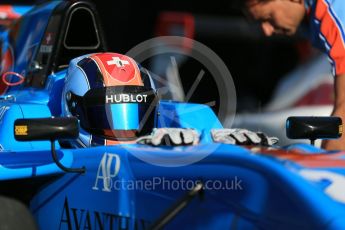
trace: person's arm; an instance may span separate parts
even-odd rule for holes
[[[315,1],[315,8],[313,12],[313,20],[315,28],[314,34],[320,38],[319,43],[324,46],[324,51],[326,51],[331,61],[334,75],[334,97],[335,95],[334,107],[332,115],[340,117],[345,124],[345,39],[342,35],[345,30],[344,1],[323,1]],[[323,141],[322,147],[328,150],[341,150],[345,151],[345,134],[340,139]]]
[[[337,116],[341,118],[342,118],[343,124],[345,123],[345,74],[340,74],[342,75],[335,76],[335,80],[334,84],[335,94],[334,109],[332,113],[332,116]],[[323,141],[322,146],[324,148],[328,150],[344,150],[345,152],[345,135],[343,134],[341,138],[333,140],[331,140]]]

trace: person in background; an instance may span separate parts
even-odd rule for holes
[[[251,18],[260,22],[262,30],[266,36],[270,36],[276,34],[291,36],[295,34],[302,21],[306,17],[309,24],[310,32],[310,39],[312,44],[316,47],[327,53],[331,64],[334,77],[335,100],[332,115],[340,117],[345,123],[345,26],[345,0],[244,0],[244,4],[245,10]],[[345,150],[345,134],[340,139],[323,141],[322,147],[328,150]]]

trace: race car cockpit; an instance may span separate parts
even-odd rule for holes
[[[41,88],[45,86],[46,80],[49,75],[62,69],[66,69],[70,60],[76,57],[89,53],[101,52],[106,51],[106,47],[105,40],[98,15],[93,4],[86,1],[71,2],[73,1],[52,1],[50,2],[45,2],[25,14],[13,23],[8,30],[2,35],[1,74],[8,71],[12,71],[21,75],[25,78],[25,85],[28,86]],[[4,82],[0,83],[1,94],[5,92],[8,88]]]
[[[36,87],[43,87],[47,76],[52,73],[68,67],[69,60],[87,53],[104,52],[106,49],[105,40],[96,11],[90,2],[75,2],[63,1],[53,11],[41,41],[40,46],[37,51],[29,66],[28,72],[28,76],[26,80],[26,84]]]

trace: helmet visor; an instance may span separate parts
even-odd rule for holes
[[[76,113],[80,121],[80,126],[92,134],[116,140],[126,140],[136,138],[151,131],[154,125],[154,112],[158,100],[154,91],[140,86],[116,86],[114,87],[99,88],[89,90],[84,96],[77,99],[80,106],[76,106]]]

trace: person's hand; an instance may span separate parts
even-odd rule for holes
[[[321,148],[323,148],[330,151],[333,150],[341,150],[345,151],[345,134],[342,134],[342,136],[340,138],[331,140],[323,140],[321,146]],[[345,113],[334,112],[332,115],[337,116],[341,118],[344,123],[345,119]]]
[[[199,143],[199,135],[196,130],[192,129],[176,128],[156,128],[158,129],[153,129],[153,132],[149,135],[138,138],[136,142],[142,144],[147,144],[155,146],[178,146],[191,145],[195,145]]]
[[[212,131],[211,129],[211,134],[214,141],[214,142],[221,143],[229,144],[244,145],[255,145],[270,146],[275,144],[280,140],[276,137],[269,137],[263,133],[261,132],[254,132],[244,129],[213,129]]]

